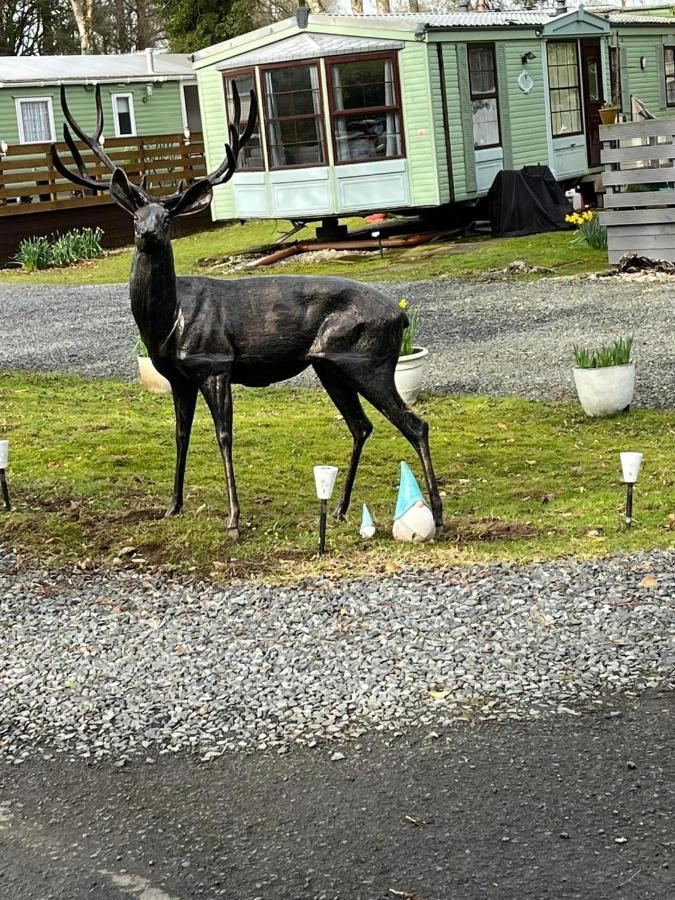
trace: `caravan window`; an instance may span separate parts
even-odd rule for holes
[[[500,133],[495,52],[494,45],[476,45],[468,47],[470,93],[472,107],[474,143],[476,149],[499,146],[501,142]]]
[[[51,97],[16,98],[16,107],[20,144],[55,141],[55,133]]]
[[[234,117],[233,96],[232,85],[235,84],[239,95],[241,107],[241,122],[242,128],[248,120],[250,113],[250,93],[252,89],[257,92],[253,70],[225,76],[225,87],[228,121],[232,124]],[[242,149],[239,155],[238,166],[240,170],[259,170],[263,168],[263,160],[259,127],[259,122],[248,142]]]
[[[549,84],[552,125],[552,136],[559,137],[583,133],[579,68],[576,40],[571,42],[550,42],[547,47]]]
[[[666,100],[668,106],[675,106],[675,47],[664,47],[665,63],[665,78]]]
[[[327,62],[330,93],[331,121],[336,163],[394,158],[402,156],[401,120],[396,62],[394,55],[379,55]]]
[[[325,164],[326,159],[323,136],[321,95],[319,79],[319,70],[317,64],[301,64],[267,69],[262,73],[265,92],[265,108],[270,168],[304,167]]]

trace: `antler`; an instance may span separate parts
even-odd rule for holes
[[[97,192],[108,191],[109,183],[92,179],[87,173],[86,165],[73,139],[69,126],[105,167],[112,173],[117,167],[104,150],[100,142],[104,125],[104,118],[101,97],[100,85],[96,85],[95,96],[97,116],[94,134],[89,137],[78,124],[68,107],[65,86],[61,84],[60,95],[62,108],[66,122],[63,127],[64,140],[68,147],[77,167],[79,174],[70,171],[61,159],[55,144],[50,145],[53,165],[62,176],[74,183]],[[151,200],[145,190],[147,180],[144,174],[141,188],[131,183],[131,188],[141,203],[147,203]]]

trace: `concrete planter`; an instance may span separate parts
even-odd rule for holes
[[[149,357],[141,357],[137,357],[140,383],[148,390],[154,393],[171,393],[171,386],[168,380],[157,371]]]
[[[427,348],[416,348],[412,354],[400,356],[395,371],[395,382],[398,393],[408,405],[415,402],[421,388],[426,368],[429,352]]]
[[[584,368],[574,367],[573,374],[579,400],[584,411],[588,416],[595,417],[611,416],[627,410],[633,401],[635,378],[635,364],[632,362],[625,365],[600,368]]]

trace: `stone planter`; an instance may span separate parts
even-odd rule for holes
[[[616,123],[618,115],[618,107],[609,107],[607,108],[601,108],[599,111],[600,118],[603,125],[612,125]]]
[[[148,390],[154,393],[171,393],[171,386],[168,380],[157,371],[149,357],[141,357],[137,357],[140,383]]]
[[[415,348],[412,354],[400,356],[395,371],[395,382],[398,393],[407,404],[415,403],[421,387],[426,369],[429,352],[427,348]]]
[[[595,417],[610,416],[628,410],[633,400],[635,379],[635,364],[632,362],[625,365],[600,368],[584,368],[574,367],[573,374],[579,400],[584,411],[588,416]]]

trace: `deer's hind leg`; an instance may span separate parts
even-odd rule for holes
[[[323,386],[345,421],[353,437],[353,448],[341,499],[334,513],[335,518],[345,519],[350,504],[353,487],[363,446],[374,428],[362,408],[357,390],[342,378],[339,373],[331,369],[330,364],[315,361],[313,365],[317,375]]]
[[[229,505],[228,531],[231,537],[236,540],[239,536],[239,524],[240,508],[236,488],[236,483],[232,455],[233,431],[233,410],[230,375],[228,373],[209,376],[200,385],[200,389],[209,408],[215,425],[216,435],[224,466],[228,491]]]
[[[191,431],[194,415],[198,391],[197,387],[189,381],[175,378],[171,382],[176,424],[176,463],[173,494],[170,505],[164,517],[174,516],[181,512],[183,504],[183,498],[184,478]]]
[[[424,473],[430,499],[432,513],[437,526],[442,525],[442,506],[436,477],[433,467],[428,437],[429,429],[427,423],[413,412],[404,402],[396,389],[394,378],[394,365],[385,364],[370,370],[359,362],[347,360],[337,362],[344,377],[355,389],[392,423],[417,451]]]

